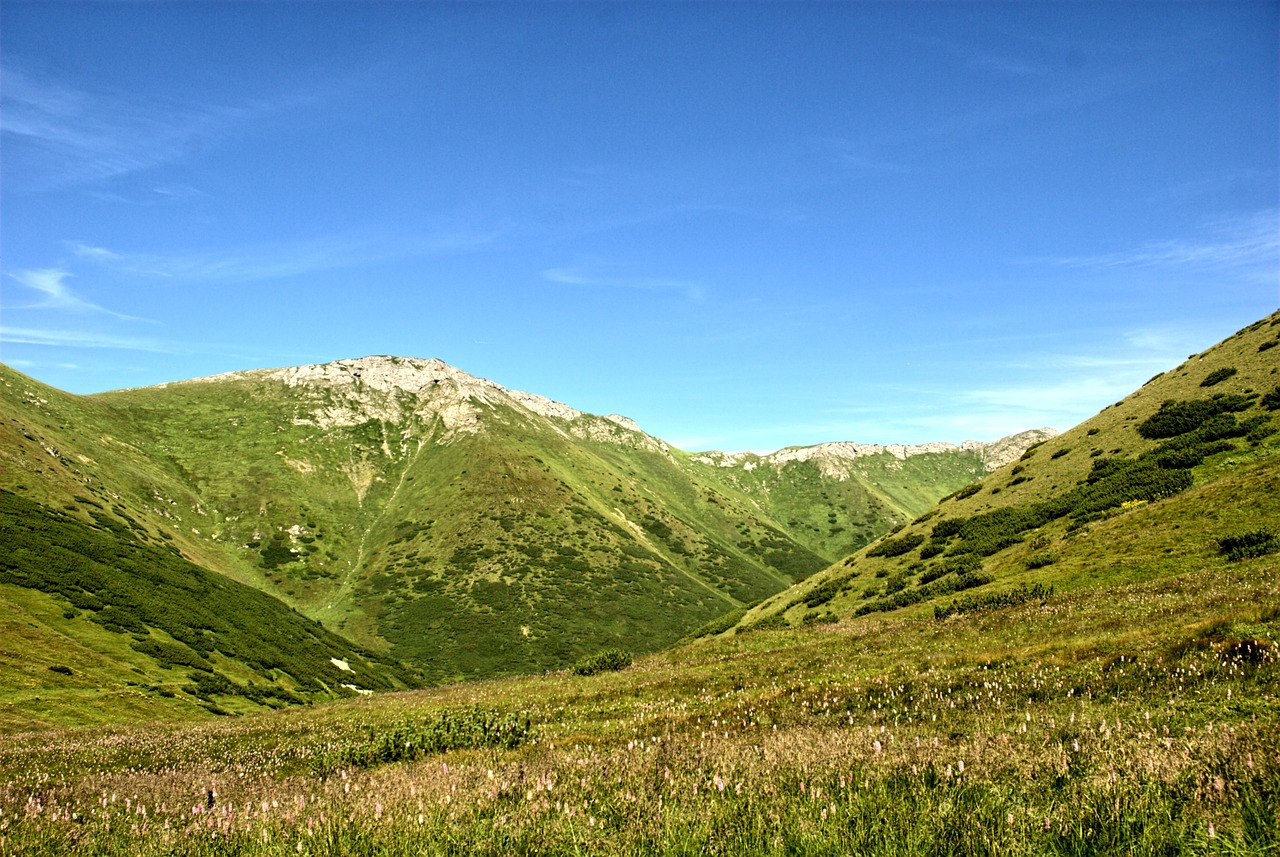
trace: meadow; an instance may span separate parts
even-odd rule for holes
[[[1274,554],[1118,586],[1089,588],[950,616],[867,616],[800,628],[739,633],[702,640],[593,676],[559,673],[437,688],[198,723],[30,733],[8,736],[0,754],[0,854],[993,854],[1270,854],[1280,850],[1280,708],[1276,642],[1280,572]]]

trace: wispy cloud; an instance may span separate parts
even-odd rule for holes
[[[41,302],[16,309],[40,309],[57,310],[88,314],[100,314],[123,320],[138,321],[142,319],[113,311],[86,300],[73,292],[65,281],[72,275],[67,271],[56,268],[17,271],[9,274],[12,279],[24,286],[43,295]]]
[[[1064,267],[1087,268],[1154,268],[1247,269],[1264,273],[1274,280],[1280,267],[1280,218],[1276,210],[1266,210],[1249,216],[1221,220],[1208,225],[1206,236],[1196,239],[1173,239],[1147,242],[1129,249],[1104,254],[1069,256],[1046,260]]]
[[[0,342],[15,344],[56,347],[112,349],[168,354],[179,353],[180,349],[171,344],[156,339],[124,336],[87,331],[17,328],[5,326],[0,328]]]
[[[541,275],[546,281],[566,285],[602,289],[622,289],[661,292],[673,292],[681,294],[688,300],[701,301],[707,296],[705,286],[699,282],[681,279],[650,276],[616,275],[599,272],[590,267],[565,267],[544,270]]]
[[[43,181],[53,184],[89,183],[143,170],[179,158],[196,140],[213,135],[232,121],[241,121],[253,112],[246,107],[203,107],[104,91],[91,91],[7,65],[3,69],[5,84],[0,102],[0,130],[9,141],[10,157],[28,155]]]
[[[0,95],[0,131],[6,139],[6,158],[22,166],[19,172],[11,166],[9,171],[48,188],[92,184],[180,160],[197,147],[255,126],[255,121],[283,111],[313,105],[324,97],[316,91],[241,99],[234,103],[209,103],[116,90],[89,83],[61,80],[50,74],[35,72],[9,61],[0,70],[5,82]],[[157,197],[178,198],[202,194],[197,189],[182,185],[152,187]]]
[[[136,276],[162,280],[208,282],[247,282],[283,279],[320,271],[360,266],[394,259],[435,256],[474,251],[490,245],[501,235],[500,230],[445,229],[437,231],[427,230],[396,238],[373,237],[327,237],[322,239],[235,249],[224,252],[202,252],[183,254],[156,254],[118,251],[84,243],[71,243],[71,251],[77,258]]]

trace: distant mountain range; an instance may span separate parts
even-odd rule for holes
[[[0,687],[14,690],[26,714],[55,722],[91,718],[96,706],[117,711],[125,696],[152,712],[195,704],[231,710],[432,682],[558,669],[607,646],[640,653],[662,649],[713,619],[774,595],[930,509],[937,500],[990,473],[1054,434],[1042,428],[989,444],[880,446],[839,443],[785,449],[770,455],[682,452],[623,417],[590,415],[537,395],[510,390],[435,360],[372,357],[294,368],[245,371],[153,387],[80,397],[54,390],[4,366],[0,375],[0,520],[6,547],[0,557],[0,600],[10,618],[0,632]]]

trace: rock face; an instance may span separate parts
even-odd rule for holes
[[[371,356],[362,358],[284,368],[233,372],[179,383],[189,384],[228,381],[277,381],[291,388],[303,388],[317,392],[315,407],[294,417],[294,424],[327,428],[359,425],[372,419],[399,425],[411,414],[420,417],[439,417],[446,430],[436,442],[446,443],[461,434],[473,434],[483,431],[482,410],[500,405],[514,406],[552,421],[558,430],[579,438],[668,452],[668,445],[642,431],[634,421],[621,415],[594,416],[540,395],[509,389],[435,359]]]
[[[825,476],[843,480],[849,476],[848,464],[862,458],[886,453],[901,462],[912,456],[953,452],[978,452],[986,469],[992,471],[1016,459],[1031,445],[1054,436],[1058,433],[1049,427],[1018,433],[988,444],[968,439],[959,445],[943,442],[935,442],[916,445],[899,445],[860,444],[853,442],[833,442],[804,447],[789,447],[769,454],[708,452],[694,456],[694,461],[720,467],[739,467],[748,471],[763,466],[779,467],[790,462],[813,461]]]

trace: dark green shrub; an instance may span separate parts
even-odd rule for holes
[[[1237,370],[1233,367],[1224,367],[1210,373],[1200,384],[1201,387],[1211,387],[1237,374]]]
[[[1049,600],[1054,592],[1054,587],[1041,584],[1027,584],[1023,583],[1011,590],[1005,592],[970,595],[956,600],[945,606],[937,605],[934,611],[935,619],[941,620],[953,615],[1020,604],[1032,600],[1039,600],[1043,603]]]
[[[1272,532],[1262,529],[1258,529],[1224,536],[1218,539],[1218,551],[1230,561],[1236,561],[1263,556],[1280,550],[1280,540]]]
[[[783,611],[775,614],[765,617],[744,627],[740,630],[747,632],[769,630],[778,630],[792,627],[783,614]]]
[[[1049,551],[1045,551],[1030,556],[1026,559],[1025,564],[1028,569],[1035,569],[1047,566],[1057,562],[1059,558],[1057,554]]]
[[[837,595],[845,588],[852,576],[847,574],[839,577],[832,577],[813,589],[803,598],[803,602],[810,608],[815,608],[828,602]]]
[[[1252,403],[1252,397],[1241,395],[1217,395],[1210,399],[1192,400],[1166,400],[1155,414],[1138,424],[1137,429],[1140,436],[1147,439],[1161,439],[1174,437],[1197,430],[1208,420],[1218,415],[1246,410]]]
[[[1267,410],[1280,410],[1280,385],[1278,385],[1262,397],[1260,404]]]
[[[72,675],[72,669],[63,665],[53,665],[49,667],[49,671],[68,676]]]
[[[819,624],[834,624],[839,621],[839,617],[833,613],[829,611],[818,613],[809,613],[803,618],[802,623],[804,626]]]
[[[923,534],[911,533],[896,539],[890,538],[883,539],[866,553],[867,557],[895,557],[905,554],[924,542],[925,538]]]
[[[1051,460],[1060,458],[1065,456],[1070,453],[1071,449],[1070,447],[1065,447],[1056,451],[1050,456]]]
[[[458,749],[492,748],[510,750],[521,746],[534,736],[529,717],[521,713],[505,715],[478,709],[447,712],[420,722],[406,722],[387,727],[366,726],[364,735],[354,743],[340,749],[323,760],[321,766],[330,768],[342,765],[365,767],[410,760]]]
[[[906,588],[907,582],[907,575],[904,573],[900,573],[891,577],[886,581],[884,591],[885,595],[891,595]]]
[[[1271,340],[1261,344],[1258,348],[1258,352],[1264,352],[1280,344],[1280,340]]]
[[[631,655],[619,649],[608,649],[579,660],[573,667],[573,672],[578,675],[588,676],[610,671],[618,671],[624,669],[632,663]]]
[[[945,549],[945,545],[935,542],[931,542],[920,549],[920,557],[923,559],[929,559],[942,553]]]

